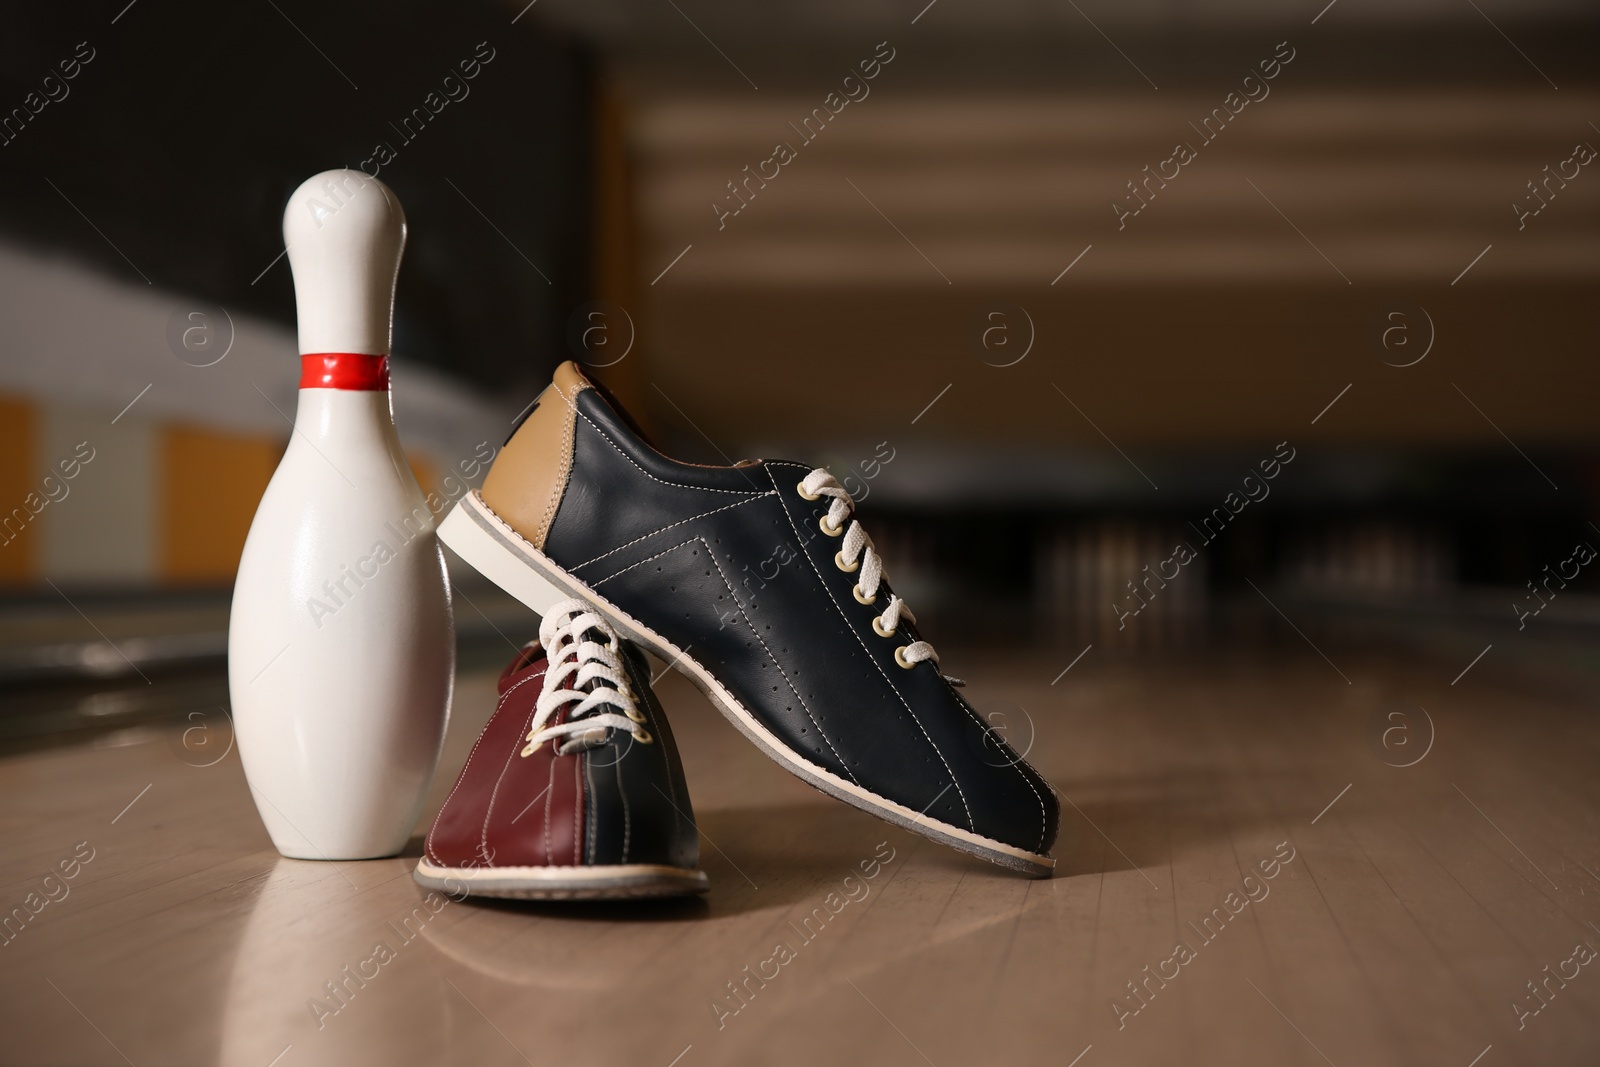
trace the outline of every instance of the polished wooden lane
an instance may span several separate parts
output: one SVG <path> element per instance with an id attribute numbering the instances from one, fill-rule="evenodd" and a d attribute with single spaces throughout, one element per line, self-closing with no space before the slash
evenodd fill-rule
<path id="1" fill-rule="evenodd" d="M 978 702 L 1065 794 L 1058 876 L 1031 882 L 925 842 L 811 792 L 763 759 L 675 676 L 660 686 L 684 749 L 713 890 L 706 901 L 645 906 L 478 905 L 431 898 L 408 878 L 415 857 L 336 865 L 279 859 L 256 817 L 221 720 L 189 734 L 141 733 L 0 760 L 0 899 L 13 915 L 0 956 L 0 1062 L 37 1065 L 475 1063 L 696 1065 L 721 1063 L 1100 1064 L 1592 1064 L 1600 1057 L 1600 968 L 1582 961 L 1600 939 L 1600 793 L 1595 700 L 1504 684 L 1485 668 L 1452 685 L 1453 667 L 1336 652 L 1337 669 L 1312 654 L 1113 663 L 1092 652 L 1051 685 L 1076 649 L 1059 654 L 949 652 Z M 488 710 L 489 678 L 463 677 L 435 809 Z"/>

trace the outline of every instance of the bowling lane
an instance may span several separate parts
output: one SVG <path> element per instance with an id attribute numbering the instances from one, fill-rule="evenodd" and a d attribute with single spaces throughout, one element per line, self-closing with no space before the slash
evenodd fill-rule
<path id="1" fill-rule="evenodd" d="M 1532 686 L 1511 662 L 1488 657 L 1452 686 L 1465 660 L 1317 639 L 1329 662 L 1289 633 L 1161 662 L 1089 652 L 1062 673 L 1080 650 L 944 649 L 977 704 L 1063 791 L 1058 875 L 1028 882 L 896 830 L 814 793 L 765 761 L 674 674 L 659 685 L 682 745 L 713 889 L 704 901 L 609 906 L 483 905 L 429 896 L 409 879 L 420 838 L 398 859 L 336 864 L 283 859 L 271 848 L 226 738 L 149 725 L 0 758 L 0 896 L 9 911 L 0 974 L 1 1062 L 52 1065 L 117 1063 L 338 1064 L 379 1062 L 594 1063 L 1036 1062 L 1209 1063 L 1466 1064 L 1491 1044 L 1497 1063 L 1587 1064 L 1600 1043 L 1600 989 L 1575 978 L 1544 1003 L 1524 983 L 1568 962 L 1578 942 L 1598 946 L 1595 753 L 1594 690 Z M 465 658 L 443 763 L 418 835 L 446 792 L 489 708 L 496 651 Z"/>

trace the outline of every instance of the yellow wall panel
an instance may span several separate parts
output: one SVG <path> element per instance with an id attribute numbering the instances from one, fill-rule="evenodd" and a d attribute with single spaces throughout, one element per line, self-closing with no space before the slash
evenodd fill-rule
<path id="1" fill-rule="evenodd" d="M 278 439 L 237 436 L 182 425 L 162 428 L 160 451 L 160 574 L 162 581 L 181 584 L 227 582 L 233 579 L 255 509 L 284 452 L 285 443 Z"/>
<path id="2" fill-rule="evenodd" d="M 38 570 L 37 533 L 31 521 L 31 513 L 24 503 L 29 493 L 37 493 L 37 446 L 38 420 L 33 404 L 19 398 L 0 396 L 0 585 L 17 585 L 37 581 Z M 13 509 L 21 509 L 19 514 L 13 516 Z"/>

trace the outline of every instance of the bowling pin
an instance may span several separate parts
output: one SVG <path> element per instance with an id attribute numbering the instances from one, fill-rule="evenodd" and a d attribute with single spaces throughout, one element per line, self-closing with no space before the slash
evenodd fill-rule
<path id="1" fill-rule="evenodd" d="M 294 433 L 255 513 L 237 573 L 229 629 L 229 679 L 238 748 L 256 805 L 276 847 L 285 857 L 350 861 L 392 855 L 402 850 L 416 824 L 441 750 L 453 685 L 455 645 L 449 587 L 432 514 L 403 454 L 393 422 L 388 381 L 394 287 L 406 234 L 405 214 L 387 186 L 356 171 L 317 174 L 297 189 L 286 207 L 283 230 L 295 286 L 302 373 Z"/>

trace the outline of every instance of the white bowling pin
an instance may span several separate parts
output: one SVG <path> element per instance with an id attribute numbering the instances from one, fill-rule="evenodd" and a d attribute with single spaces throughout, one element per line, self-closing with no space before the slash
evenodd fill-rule
<path id="1" fill-rule="evenodd" d="M 348 860 L 393 855 L 403 848 L 419 817 L 441 749 L 452 693 L 455 647 L 449 587 L 431 512 L 400 448 L 391 413 L 388 374 L 394 287 L 406 233 L 404 213 L 388 187 L 355 171 L 316 174 L 293 193 L 285 210 L 284 235 L 295 283 L 302 370 L 295 432 L 256 512 L 241 559 L 232 600 L 229 637 L 229 677 L 238 746 L 251 791 L 274 844 L 285 857 Z"/>

